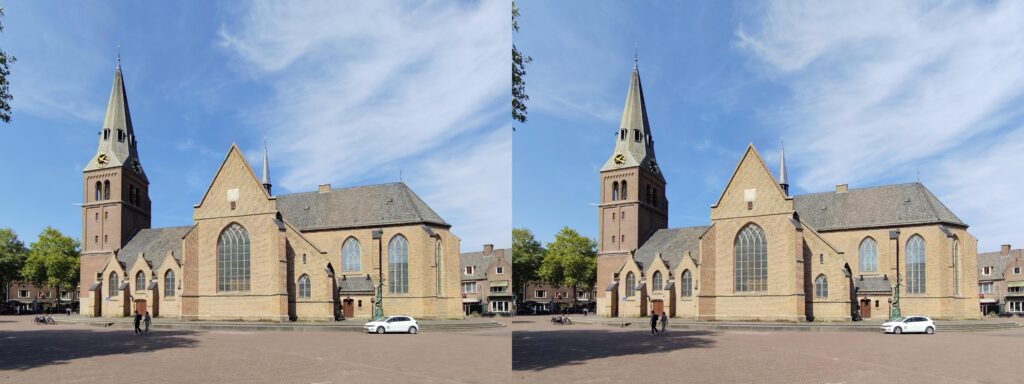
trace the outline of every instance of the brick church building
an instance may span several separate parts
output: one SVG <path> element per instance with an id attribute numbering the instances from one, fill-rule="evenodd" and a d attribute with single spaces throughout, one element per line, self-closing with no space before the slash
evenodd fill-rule
<path id="1" fill-rule="evenodd" d="M 917 314 L 946 319 L 979 318 L 977 284 L 977 240 L 958 217 L 919 182 L 854 189 L 839 184 L 834 191 L 791 196 L 782 152 L 777 178 L 750 144 L 717 201 L 710 206 L 710 224 L 668 229 L 669 205 L 665 178 L 657 162 L 638 69 L 634 66 L 613 154 L 600 170 L 601 194 L 599 207 L 598 314 L 613 317 L 643 317 L 664 311 L 673 317 L 708 320 L 849 321 L 856 315 L 865 318 L 888 318 L 899 275 L 899 305 L 903 314 Z"/>
<path id="2" fill-rule="evenodd" d="M 203 197 L 193 207 L 193 224 L 179 227 L 151 228 L 150 184 L 141 163 L 121 71 L 118 63 L 97 150 L 83 171 L 82 240 L 80 297 L 82 314 L 93 316 L 119 317 L 147 311 L 154 316 L 201 320 L 317 321 L 370 317 L 381 275 L 385 314 L 403 314 L 421 318 L 462 318 L 459 263 L 460 239 L 449 231 L 451 227 L 403 182 L 335 189 L 325 184 L 312 192 L 276 195 L 272 192 L 267 153 L 263 158 L 262 177 L 258 177 L 238 148 L 232 144 Z"/>

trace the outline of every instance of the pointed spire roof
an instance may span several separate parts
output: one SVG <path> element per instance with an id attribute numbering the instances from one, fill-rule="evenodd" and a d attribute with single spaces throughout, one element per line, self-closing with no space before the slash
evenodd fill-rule
<path id="1" fill-rule="evenodd" d="M 639 73 L 637 57 L 634 55 L 634 65 L 619 129 L 615 134 L 616 146 L 612 155 L 600 171 L 606 171 L 620 168 L 640 166 L 652 171 L 656 176 L 663 179 L 655 158 L 653 139 L 648 119 L 643 91 Z"/>
<path id="2" fill-rule="evenodd" d="M 125 166 L 145 178 L 145 174 L 141 167 L 137 151 L 137 144 L 135 136 L 121 68 L 120 58 L 118 54 L 111 92 L 99 137 L 97 152 L 86 167 L 86 171 L 97 169 Z"/>
<path id="3" fill-rule="evenodd" d="M 786 165 L 784 149 L 784 144 L 780 143 L 780 155 L 779 178 L 779 184 L 788 185 L 787 169 Z"/>
<path id="4" fill-rule="evenodd" d="M 267 190 L 268 194 L 270 194 L 271 182 L 269 174 L 269 168 L 268 151 L 267 147 L 266 140 L 264 140 L 264 152 L 263 156 L 262 179 L 262 184 Z"/>

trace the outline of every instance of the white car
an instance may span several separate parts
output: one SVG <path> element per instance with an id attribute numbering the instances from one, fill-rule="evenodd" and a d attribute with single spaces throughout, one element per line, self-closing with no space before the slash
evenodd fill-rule
<path id="1" fill-rule="evenodd" d="M 369 322 L 364 325 L 365 330 L 369 333 L 375 333 L 382 334 L 390 332 L 394 333 L 395 332 L 415 334 L 418 332 L 418 324 L 416 320 L 408 316 L 389 316 L 379 320 Z"/>
<path id="2" fill-rule="evenodd" d="M 920 333 L 933 334 L 937 328 L 934 323 L 930 318 L 922 316 L 907 316 L 895 321 L 886 322 L 882 324 L 881 328 L 886 333 L 900 334 L 903 333 Z"/>

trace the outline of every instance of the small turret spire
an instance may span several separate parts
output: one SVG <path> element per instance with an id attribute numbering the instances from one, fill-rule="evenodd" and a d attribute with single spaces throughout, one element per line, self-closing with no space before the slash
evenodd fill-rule
<path id="1" fill-rule="evenodd" d="M 263 156 L 262 179 L 262 184 L 267 191 L 268 195 L 272 195 L 271 190 L 272 185 L 269 174 L 269 164 L 267 144 L 264 138 L 264 152 Z"/>
<path id="2" fill-rule="evenodd" d="M 779 178 L 779 182 L 780 186 L 783 190 L 788 197 L 789 195 L 789 186 L 786 166 L 784 150 L 784 144 L 780 139 L 780 155 Z"/>
<path id="3" fill-rule="evenodd" d="M 639 45 L 635 44 L 634 49 L 634 70 L 637 70 L 638 68 L 638 46 Z"/>

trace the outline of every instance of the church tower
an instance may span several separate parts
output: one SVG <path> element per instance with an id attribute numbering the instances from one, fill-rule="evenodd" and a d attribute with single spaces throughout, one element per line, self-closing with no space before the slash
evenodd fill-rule
<path id="1" fill-rule="evenodd" d="M 122 248 L 139 230 L 151 227 L 151 204 L 148 194 L 148 180 L 140 162 L 120 65 L 119 57 L 111 91 L 102 127 L 99 134 L 97 151 L 83 170 L 83 187 L 80 292 L 80 297 L 84 299 L 89 296 L 88 288 L 96 279 L 96 274 L 118 250 Z"/>
<path id="2" fill-rule="evenodd" d="M 649 124 L 637 61 L 634 57 L 634 66 L 619 129 L 615 133 L 615 147 L 610 157 L 600 170 L 601 193 L 599 208 L 599 271 L 609 271 L 620 266 L 629 252 L 637 250 L 657 229 L 668 228 L 668 203 L 665 193 L 666 182 L 656 161 L 653 138 Z M 610 279 L 610 274 L 602 273 L 598 278 L 599 296 Z"/>

